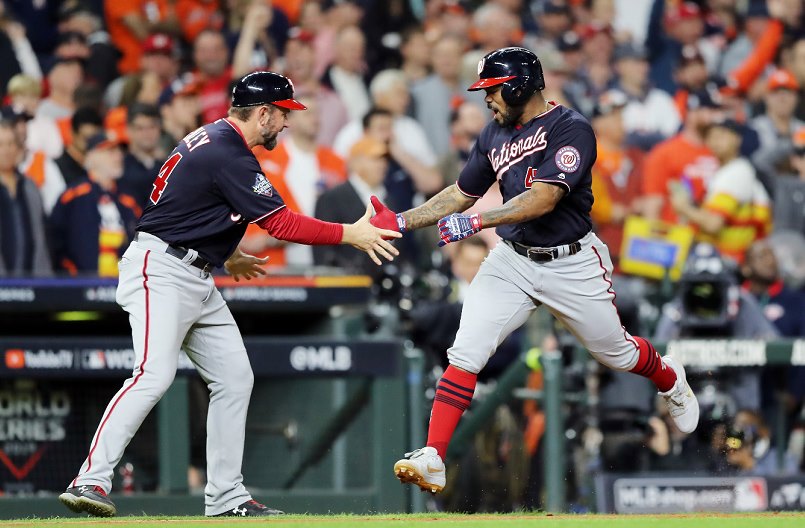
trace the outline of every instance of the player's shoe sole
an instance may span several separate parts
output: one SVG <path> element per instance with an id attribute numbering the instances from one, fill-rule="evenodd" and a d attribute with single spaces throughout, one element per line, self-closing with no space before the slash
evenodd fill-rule
<path id="1" fill-rule="evenodd" d="M 423 475 L 418 472 L 417 468 L 403 460 L 396 462 L 394 468 L 395 475 L 401 482 L 415 485 L 425 491 L 435 494 L 440 492 L 445 488 L 437 484 L 429 483 Z"/>
<path id="2" fill-rule="evenodd" d="M 78 488 L 72 488 L 59 495 L 59 499 L 67 508 L 76 513 L 88 513 L 94 516 L 103 517 L 111 517 L 116 515 L 117 511 L 115 506 L 111 502 L 105 503 L 94 499 L 81 492 L 75 490 Z"/>

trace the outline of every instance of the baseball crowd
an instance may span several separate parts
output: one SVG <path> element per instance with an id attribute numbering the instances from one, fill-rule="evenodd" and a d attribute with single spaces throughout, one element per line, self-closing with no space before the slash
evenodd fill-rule
<path id="1" fill-rule="evenodd" d="M 198 126 L 226 116 L 232 83 L 250 71 L 267 69 L 287 74 L 307 112 L 293 112 L 276 150 L 253 149 L 266 175 L 291 209 L 329 221 L 353 222 L 375 194 L 394 210 L 405 210 L 454 182 L 477 136 L 490 119 L 481 93 L 465 91 L 477 77 L 478 60 L 491 50 L 515 44 L 536 51 L 545 72 L 546 98 L 579 110 L 591 120 L 599 142 L 593 184 L 595 229 L 616 258 L 621 251 L 625 223 L 631 216 L 692 227 L 701 246 L 692 259 L 723 279 L 725 304 L 701 315 L 709 293 L 687 288 L 661 310 L 656 335 L 661 340 L 682 336 L 719 335 L 766 339 L 805 337 L 805 62 L 805 11 L 801 0 L 241 0 L 3 0 L 0 11 L 0 276 L 117 275 L 117 260 L 129 244 L 160 167 L 176 143 Z M 805 423 L 805 376 L 796 368 L 747 373 L 725 385 L 733 403 L 729 415 L 748 409 L 732 431 L 757 443 L 772 387 L 784 387 L 789 418 Z M 403 265 L 420 271 L 441 268 L 454 278 L 456 300 L 497 238 L 491 230 L 438 251 L 436 229 L 401 240 Z M 241 245 L 244 252 L 270 257 L 270 265 L 291 267 L 330 266 L 379 277 L 384 272 L 351 247 L 286 245 L 252 225 Z M 803 442 L 794 430 L 791 467 L 803 465 Z M 683 457 L 667 433 L 654 452 Z M 502 201 L 495 186 L 474 208 L 484 210 Z M 639 283 L 623 277 L 624 290 L 640 290 Z M 735 458 L 730 464 L 745 469 L 752 457 Z M 695 265 L 682 277 L 695 282 Z"/>

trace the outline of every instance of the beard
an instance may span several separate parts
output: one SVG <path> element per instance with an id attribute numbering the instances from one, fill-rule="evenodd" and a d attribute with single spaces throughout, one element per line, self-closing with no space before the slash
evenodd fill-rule
<path id="1" fill-rule="evenodd" d="M 278 142 L 277 137 L 278 133 L 272 132 L 266 128 L 261 129 L 262 145 L 268 150 L 272 150 L 276 147 Z"/>
<path id="2" fill-rule="evenodd" d="M 499 126 L 503 128 L 510 128 L 516 125 L 522 116 L 524 111 L 524 107 L 514 107 L 508 106 L 505 111 L 501 110 L 495 115 L 494 119 Z"/>

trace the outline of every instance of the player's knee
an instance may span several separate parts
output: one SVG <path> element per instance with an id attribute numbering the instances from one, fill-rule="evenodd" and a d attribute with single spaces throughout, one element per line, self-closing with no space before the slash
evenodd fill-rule
<path id="1" fill-rule="evenodd" d="M 447 354 L 450 365 L 451 365 L 471 373 L 476 374 L 482 370 L 488 361 L 490 354 L 486 353 L 487 354 L 470 353 L 464 349 L 458 348 L 454 346 L 447 350 Z"/>
<path id="2" fill-rule="evenodd" d="M 227 375 L 227 382 L 223 384 L 225 390 L 229 393 L 243 395 L 248 397 L 251 393 L 254 383 L 254 374 L 248 361 L 245 361 L 233 368 Z"/>
<path id="3" fill-rule="evenodd" d="M 173 372 L 153 372 L 147 381 L 151 388 L 150 393 L 154 395 L 157 401 L 165 394 L 172 384 L 175 377 L 175 371 Z"/>
<path id="4" fill-rule="evenodd" d="M 586 345 L 592 356 L 600 363 L 612 369 L 622 371 L 627 371 L 635 364 L 638 352 L 636 346 L 631 341 L 627 340 L 621 331 L 618 336 L 597 342 L 587 343 Z"/>

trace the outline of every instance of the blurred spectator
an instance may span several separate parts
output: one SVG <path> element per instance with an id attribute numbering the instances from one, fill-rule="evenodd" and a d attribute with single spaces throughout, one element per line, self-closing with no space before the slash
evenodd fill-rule
<path id="1" fill-rule="evenodd" d="M 24 32 L 28 35 L 32 48 L 38 56 L 46 56 L 52 53 L 58 39 L 57 28 L 54 22 L 57 18 L 60 5 L 63 0 L 49 0 L 27 1 L 16 0 L 0 2 L 0 18 L 16 21 L 24 27 Z M 31 75 L 30 71 L 23 70 L 23 73 Z"/>
<path id="2" fill-rule="evenodd" d="M 430 145 L 437 156 L 445 154 L 449 148 L 450 126 L 450 114 L 457 104 L 466 99 L 472 99 L 480 108 L 484 106 L 482 92 L 467 92 L 461 78 L 462 61 L 464 41 L 448 35 L 432 45 L 432 55 L 433 74 L 411 86 L 411 92 L 415 105 L 415 117 L 424 130 Z"/>
<path id="3" fill-rule="evenodd" d="M 46 243 L 43 208 L 39 192 L 34 183 L 18 171 L 17 164 L 23 152 L 23 145 L 14 128 L 13 124 L 6 121 L 0 121 L 0 276 L 25 275 L 50 275 L 52 270 Z"/>
<path id="4" fill-rule="evenodd" d="M 696 3 L 688 1 L 671 4 L 663 0 L 654 0 L 646 39 L 651 67 L 650 77 L 654 86 L 671 94 L 675 92 L 676 86 L 672 77 L 682 48 L 686 46 L 695 46 L 704 58 L 709 71 L 713 71 L 718 57 L 718 50 L 712 43 L 704 40 L 705 26 L 702 10 Z"/>
<path id="5" fill-rule="evenodd" d="M 0 113 L 3 119 L 14 125 L 18 140 L 23 146 L 22 158 L 18 165 L 18 170 L 32 181 L 39 189 L 42 200 L 42 206 L 45 214 L 49 215 L 56 201 L 65 188 L 65 182 L 58 167 L 53 160 L 43 151 L 30 149 L 24 144 L 28 135 L 28 126 L 31 116 L 25 112 L 16 110 L 12 105 L 0 108 Z"/>
<path id="6" fill-rule="evenodd" d="M 347 176 L 345 161 L 330 149 L 317 143 L 320 110 L 315 99 L 304 96 L 296 98 L 308 108 L 303 112 L 291 112 L 288 116 L 288 131 L 274 150 L 269 151 L 260 145 L 253 150 L 266 176 L 280 195 L 290 210 L 310 216 L 314 213 L 317 198 L 325 191 L 343 182 Z M 269 265 L 310 266 L 313 262 L 313 253 L 310 246 L 286 243 L 275 239 L 258 226 L 250 225 L 241 246 L 244 251 L 251 254 L 270 257 Z M 363 212 L 354 218 L 359 218 Z"/>
<path id="7" fill-rule="evenodd" d="M 699 93 L 706 89 L 708 78 L 708 72 L 703 57 L 695 46 L 689 45 L 682 48 L 676 63 L 676 69 L 674 73 L 674 80 L 677 86 L 677 90 L 674 96 L 674 100 L 676 108 L 681 120 L 684 121 L 687 113 L 687 98 L 692 93 Z"/>
<path id="8" fill-rule="evenodd" d="M 338 133 L 349 121 L 349 116 L 345 105 L 337 94 L 323 85 L 315 72 L 315 62 L 314 35 L 306 30 L 299 28 L 292 28 L 289 33 L 289 37 L 286 47 L 284 74 L 290 78 L 294 84 L 294 93 L 299 96 L 310 97 L 315 97 L 319 123 L 316 143 L 332 147 Z"/>
<path id="9" fill-rule="evenodd" d="M 412 26 L 403 32 L 401 37 L 400 52 L 402 60 L 400 67 L 410 84 L 423 79 L 430 73 L 431 51 L 428 40 L 422 27 L 418 26 Z"/>
<path id="10" fill-rule="evenodd" d="M 316 72 L 319 77 L 323 76 L 327 69 L 333 61 L 335 56 L 335 42 L 342 29 L 357 26 L 362 18 L 363 12 L 360 6 L 351 1 L 344 1 L 336 3 L 305 2 L 300 13 L 299 26 L 314 35 L 314 47 L 316 51 Z"/>
<path id="11" fill-rule="evenodd" d="M 351 120 L 360 120 L 371 105 L 365 77 L 365 37 L 359 28 L 353 26 L 343 28 L 338 34 L 334 44 L 334 62 L 329 66 L 322 79 L 322 83 L 337 94 L 345 105 Z"/>
<path id="12" fill-rule="evenodd" d="M 225 21 L 219 0 L 177 0 L 175 9 L 177 18 L 180 26 L 182 36 L 186 42 L 193 42 L 202 30 L 207 29 L 222 30 Z"/>
<path id="13" fill-rule="evenodd" d="M 436 167 L 437 160 L 431 149 L 422 126 L 414 119 L 404 114 L 410 100 L 404 74 L 398 70 L 386 70 L 377 74 L 373 80 L 370 89 L 377 108 L 393 115 L 392 128 L 384 131 L 384 135 L 375 136 L 382 141 L 388 142 L 391 155 L 391 165 L 385 186 L 398 204 L 413 204 L 417 193 L 429 195 L 438 191 L 441 187 L 441 178 Z M 336 138 L 334 150 L 343 157 L 363 134 L 372 120 L 366 119 L 360 122 L 352 122 L 343 128 Z"/>
<path id="14" fill-rule="evenodd" d="M 669 199 L 669 185 L 681 184 L 689 193 L 692 204 L 700 204 L 704 199 L 709 183 L 718 167 L 718 162 L 704 142 L 705 133 L 718 114 L 720 107 L 715 95 L 710 89 L 687 96 L 688 111 L 682 129 L 678 134 L 654 147 L 645 159 L 642 209 L 643 215 L 650 219 L 658 219 L 677 224 L 678 218 Z"/>
<path id="15" fill-rule="evenodd" d="M 103 124 L 101 116 L 94 108 L 83 107 L 76 110 L 71 119 L 72 142 L 66 146 L 61 156 L 55 160 L 67 186 L 71 186 L 78 181 L 87 178 L 87 173 L 83 163 L 88 139 L 102 131 Z"/>
<path id="16" fill-rule="evenodd" d="M 400 65 L 394 60 L 401 37 L 400 30 L 417 23 L 410 0 L 387 0 L 380 2 L 363 2 L 364 12 L 360 26 L 366 38 L 366 59 L 370 73 L 374 73 L 392 67 Z"/>
<path id="17" fill-rule="evenodd" d="M 265 0 L 227 0 L 228 5 L 226 22 L 224 26 L 224 35 L 229 49 L 235 49 L 242 43 L 249 41 L 251 54 L 252 67 L 246 73 L 255 69 L 264 69 L 272 64 L 284 54 L 287 36 L 291 25 L 286 14 L 275 6 L 273 2 Z M 242 74 L 233 76 L 239 78 Z"/>
<path id="18" fill-rule="evenodd" d="M 489 52 L 504 47 L 518 44 L 522 38 L 519 18 L 499 4 L 489 2 L 480 6 L 472 15 L 472 27 L 470 32 L 472 39 L 477 45 L 477 51 L 472 52 L 473 58 L 469 59 L 471 64 L 476 65 L 478 59 Z"/>
<path id="19" fill-rule="evenodd" d="M 573 26 L 573 18 L 571 10 L 567 2 L 553 0 L 549 0 L 542 3 L 542 7 L 536 7 L 537 13 L 535 17 L 538 28 L 534 39 L 530 34 L 524 42 L 530 49 L 539 50 L 554 46 L 564 34 L 571 30 Z"/>
<path id="20" fill-rule="evenodd" d="M 781 336 L 795 338 L 805 336 L 805 292 L 789 289 L 784 283 L 780 275 L 777 259 L 770 243 L 766 240 L 760 240 L 755 242 L 747 249 L 745 259 L 741 271 L 744 281 L 742 286 L 743 290 L 751 294 L 762 308 L 767 319 L 774 324 Z"/>
<path id="21" fill-rule="evenodd" d="M 642 186 L 644 153 L 636 147 L 627 147 L 625 142 L 626 134 L 624 123 L 624 113 L 628 105 L 627 98 L 622 92 L 611 90 L 601 96 L 593 112 L 592 124 L 597 140 L 597 160 L 593 168 L 593 191 L 595 198 L 591 214 L 596 226 L 596 232 L 609 248 L 612 260 L 617 268 L 623 236 L 623 222 L 628 215 L 636 212 Z"/>
<path id="22" fill-rule="evenodd" d="M 204 30 L 198 36 L 194 43 L 193 58 L 196 69 L 194 81 L 199 83 L 200 89 L 199 95 L 203 122 L 208 123 L 226 116 L 229 106 L 231 96 L 229 87 L 232 79 L 232 68 L 229 64 L 229 51 L 222 33 L 212 30 Z"/>
<path id="23" fill-rule="evenodd" d="M 569 105 L 586 116 L 591 116 L 596 99 L 586 78 L 585 67 L 586 59 L 582 49 L 582 40 L 578 33 L 570 30 L 561 35 L 556 45 L 560 55 L 559 60 L 553 61 L 550 54 L 541 54 L 540 58 L 543 63 L 544 74 L 546 75 L 546 91 L 556 100 L 558 92 L 562 98 L 566 98 Z"/>
<path id="24" fill-rule="evenodd" d="M 751 120 L 750 125 L 757 133 L 759 138 L 759 147 L 752 156 L 752 161 L 767 181 L 772 179 L 780 172 L 781 164 L 787 164 L 793 151 L 792 136 L 800 128 L 805 126 L 805 122 L 799 120 L 794 115 L 798 100 L 799 84 L 791 73 L 786 70 L 776 70 L 770 75 L 766 84 L 765 105 L 765 112 Z"/>
<path id="25" fill-rule="evenodd" d="M 117 78 L 107 87 L 104 97 L 104 101 L 107 107 L 127 106 L 136 102 L 154 104 L 161 91 L 176 78 L 179 72 L 179 55 L 175 40 L 169 35 L 162 33 L 156 33 L 145 38 L 141 45 L 140 68 L 136 71 Z"/>
<path id="26" fill-rule="evenodd" d="M 104 88 L 119 75 L 117 64 L 119 54 L 112 44 L 109 34 L 104 30 L 101 18 L 82 2 L 78 0 L 69 0 L 62 3 L 59 13 L 59 21 L 58 26 L 60 34 L 69 32 L 83 35 L 89 48 L 89 55 L 86 67 L 87 76 L 97 82 L 100 87 Z"/>
<path id="27" fill-rule="evenodd" d="M 5 12 L 5 3 L 0 3 L 0 95 L 4 95 L 3 91 L 11 78 L 19 73 L 23 73 L 37 80 L 42 80 L 42 72 L 37 58 L 26 35 L 26 30 L 23 25 L 13 20 L 9 13 Z"/>
<path id="28" fill-rule="evenodd" d="M 390 112 L 393 117 L 393 130 L 389 145 L 392 159 L 401 167 L 402 171 L 395 171 L 387 181 L 386 186 L 399 204 L 412 204 L 416 192 L 429 195 L 441 189 L 441 178 L 436 167 L 437 159 L 429 144 L 423 128 L 417 121 L 405 114 L 410 101 L 410 97 L 404 74 L 399 70 L 386 70 L 377 74 L 371 83 L 370 90 L 376 107 Z M 334 151 L 344 157 L 353 144 L 363 135 L 361 121 L 353 121 L 341 130 L 334 144 Z"/>
<path id="29" fill-rule="evenodd" d="M 175 14 L 175 2 L 166 0 L 104 0 L 104 10 L 107 26 L 112 42 L 122 55 L 118 63 L 118 68 L 121 74 L 133 73 L 139 70 L 143 44 L 147 37 L 154 33 L 166 33 L 177 36 L 179 32 L 179 24 Z"/>
<path id="30" fill-rule="evenodd" d="M 63 143 L 60 131 L 55 121 L 48 117 L 37 113 L 41 98 L 41 83 L 35 79 L 24 74 L 17 74 L 8 81 L 8 93 L 10 104 L 16 111 L 25 113 L 31 118 L 28 122 L 27 129 L 26 147 L 30 150 L 37 151 L 43 151 L 48 157 L 55 158 L 61 155 L 63 148 Z"/>
<path id="31" fill-rule="evenodd" d="M 235 0 L 234 11 L 229 15 L 230 21 L 227 27 L 229 34 L 230 46 L 234 48 L 231 78 L 237 79 L 248 73 L 257 70 L 264 70 L 277 61 L 284 53 L 289 27 L 288 21 L 280 11 L 264 0 L 256 0 L 249 2 Z M 280 23 L 277 18 L 283 18 Z"/>
<path id="32" fill-rule="evenodd" d="M 681 184 L 671 185 L 671 202 L 677 215 L 695 226 L 706 240 L 713 242 L 721 254 L 741 263 L 745 252 L 752 242 L 768 235 L 771 230 L 771 206 L 768 194 L 758 178 L 754 167 L 744 158 L 740 156 L 740 148 L 744 127 L 732 119 L 714 123 L 706 132 L 705 143 L 718 160 L 720 165 L 707 189 L 706 199 L 700 208 L 694 205 L 688 192 Z"/>
<path id="33" fill-rule="evenodd" d="M 658 142 L 669 137 L 679 131 L 680 119 L 672 99 L 668 93 L 650 86 L 648 80 L 649 65 L 646 50 L 628 43 L 617 47 L 614 53 L 614 64 L 617 75 L 616 85 L 628 98 L 628 102 L 623 111 L 623 119 L 625 128 L 630 137 L 630 143 L 638 146 L 647 151 Z"/>
<path id="34" fill-rule="evenodd" d="M 740 475 L 755 475 L 764 476 L 793 474 L 797 472 L 796 460 L 787 452 L 783 454 L 783 466 L 778 468 L 777 449 L 771 445 L 771 435 L 768 427 L 759 413 L 745 409 L 738 412 L 727 431 L 726 439 L 727 461 Z"/>
<path id="35" fill-rule="evenodd" d="M 543 93 L 546 100 L 576 109 L 582 108 L 571 98 L 570 90 L 573 85 L 570 76 L 576 74 L 570 68 L 568 64 L 563 58 L 561 52 L 550 50 L 546 50 L 546 52 L 541 54 L 539 58 L 543 69 L 543 75 L 546 87 Z M 586 86 L 581 93 L 586 97 Z M 591 112 L 591 105 L 587 105 L 588 110 Z M 586 101 L 580 104 L 584 104 L 588 101 Z"/>
<path id="36" fill-rule="evenodd" d="M 200 87 L 196 83 L 177 80 L 164 90 L 159 99 L 159 107 L 163 131 L 161 142 L 163 152 L 167 153 L 171 152 L 178 142 L 201 125 L 200 116 L 200 107 L 198 96 Z"/>
<path id="37" fill-rule="evenodd" d="M 717 61 L 717 68 L 713 71 L 719 78 L 726 78 L 744 62 L 763 35 L 770 21 L 770 17 L 766 4 L 766 0 L 751 0 L 741 20 L 737 20 L 738 15 L 735 4 L 730 5 L 725 1 L 716 12 L 732 18 L 730 27 L 722 23 L 722 32 L 726 40 L 724 48 Z"/>
<path id="38" fill-rule="evenodd" d="M 789 159 L 793 174 L 780 174 L 774 180 L 774 231 L 791 230 L 805 235 L 805 126 L 793 134 L 792 143 L 792 152 Z"/>
<path id="39" fill-rule="evenodd" d="M 75 110 L 74 97 L 76 90 L 82 83 L 84 79 L 83 63 L 81 58 L 72 56 L 65 56 L 61 57 L 55 57 L 47 74 L 47 82 L 49 89 L 49 96 L 41 101 L 37 110 L 37 114 L 55 121 L 65 118 L 69 118 Z"/>
<path id="40" fill-rule="evenodd" d="M 615 73 L 612 67 L 612 60 L 615 43 L 612 27 L 596 23 L 592 23 L 581 27 L 578 32 L 582 43 L 583 67 L 581 76 L 586 84 L 588 93 L 594 101 L 598 96 L 611 87 L 615 80 Z"/>
<path id="41" fill-rule="evenodd" d="M 426 38 L 430 41 L 440 38 L 441 36 L 450 35 L 462 38 L 466 38 L 470 34 L 472 23 L 471 15 L 466 5 L 459 0 L 434 0 L 426 3 L 425 10 L 424 26 Z"/>
<path id="42" fill-rule="evenodd" d="M 783 51 L 782 58 L 783 67 L 791 72 L 797 80 L 800 87 L 799 100 L 795 115 L 799 119 L 805 121 L 805 37 L 800 37 L 787 49 Z"/>
<path id="43" fill-rule="evenodd" d="M 117 263 L 134 235 L 136 222 L 141 212 L 133 198 L 116 192 L 116 183 L 123 174 L 123 153 L 119 144 L 103 132 L 88 139 L 84 165 L 88 173 L 88 179 L 75 182 L 62 194 L 49 219 L 49 230 L 52 255 L 57 268 L 70 274 L 91 273 L 103 277 L 114 277 L 118 276 Z"/>
<path id="44" fill-rule="evenodd" d="M 364 136 L 351 146 L 348 159 L 349 175 L 347 181 L 323 193 L 316 202 L 314 216 L 322 220 L 333 222 L 353 221 L 364 213 L 370 202 L 370 197 L 374 195 L 384 202 L 388 199 L 383 184 L 388 167 L 389 148 L 385 143 L 369 136 Z M 381 273 L 381 269 L 360 256 L 354 248 L 342 245 L 336 246 L 317 246 L 313 248 L 313 257 L 316 265 L 333 266 L 354 272 L 364 273 L 374 277 Z"/>
<path id="45" fill-rule="evenodd" d="M 450 112 L 449 150 L 439 158 L 439 169 L 441 173 L 443 187 L 454 183 L 467 161 L 471 150 L 481 132 L 487 123 L 487 114 L 475 104 L 465 101 Z"/>
<path id="46" fill-rule="evenodd" d="M 166 158 L 167 154 L 160 144 L 161 128 L 161 120 L 160 113 L 157 107 L 151 105 L 135 104 L 128 109 L 127 120 L 127 126 L 128 148 L 124 158 L 124 172 L 117 184 L 118 192 L 133 197 L 141 210 L 145 209 L 149 202 L 149 197 L 153 189 L 153 183 L 163 162 Z"/>
<path id="47" fill-rule="evenodd" d="M 523 36 L 520 30 L 519 19 L 508 10 L 500 5 L 493 3 L 484 3 L 472 15 L 472 24 L 469 34 L 474 47 L 465 53 L 463 59 L 463 68 L 465 72 L 471 72 L 476 76 L 478 61 L 488 53 L 496 49 L 519 44 Z"/>

